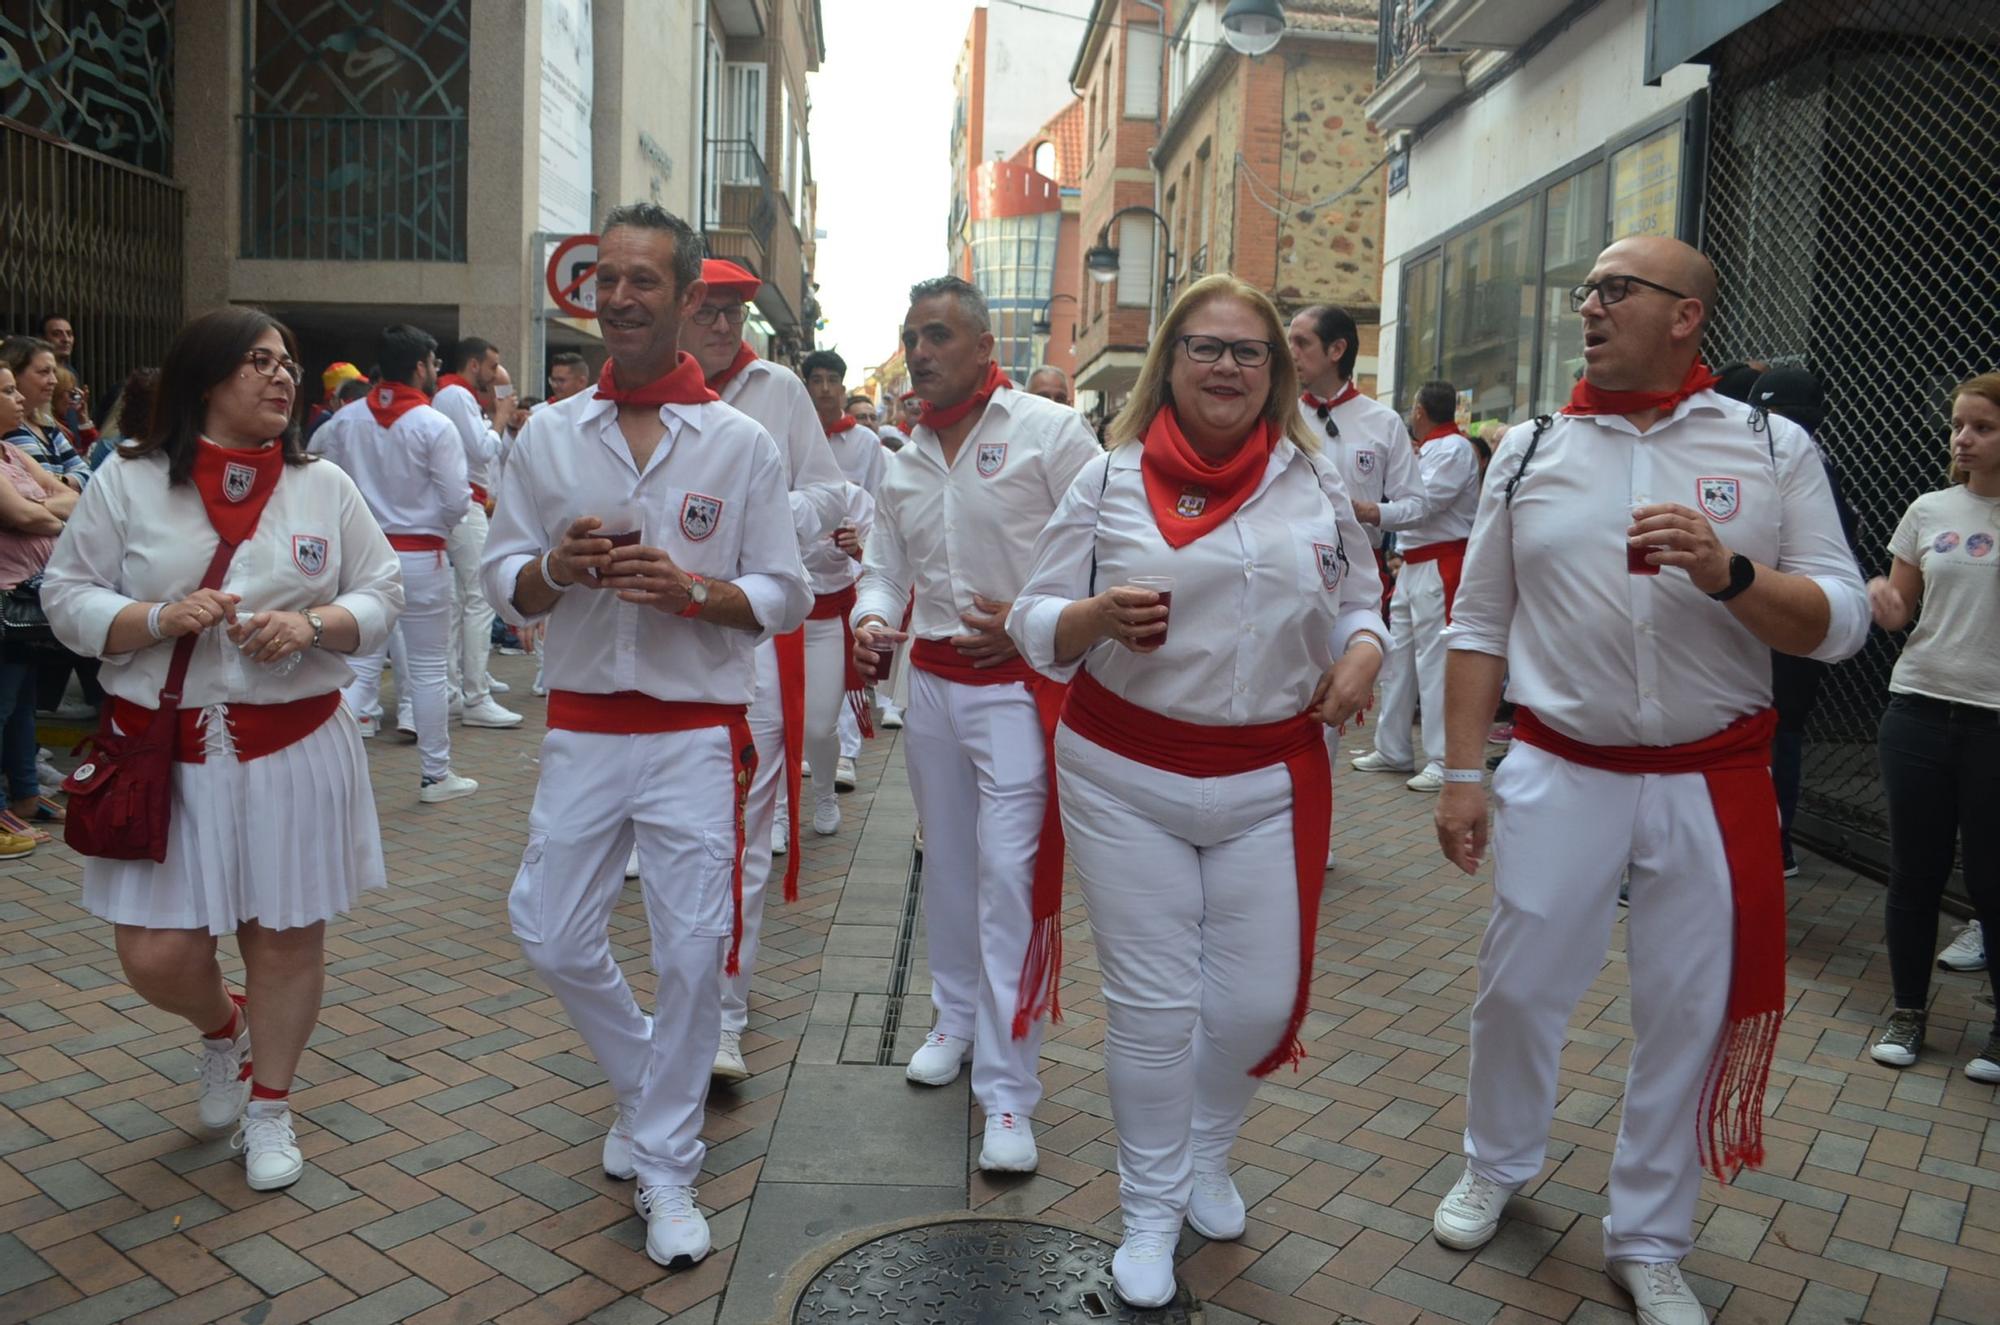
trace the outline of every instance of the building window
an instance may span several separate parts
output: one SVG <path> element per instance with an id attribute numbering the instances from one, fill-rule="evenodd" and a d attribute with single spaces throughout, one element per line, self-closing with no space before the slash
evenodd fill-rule
<path id="1" fill-rule="evenodd" d="M 1567 400 L 1573 383 L 1583 366 L 1581 321 L 1568 308 L 1568 290 L 1584 281 L 1604 244 L 1606 167 L 1600 162 L 1548 189 L 1544 199 L 1544 250 L 1541 300 L 1544 332 L 1541 338 L 1541 363 L 1535 406 L 1536 413 L 1553 411 Z"/>
<path id="2" fill-rule="evenodd" d="M 1439 352 L 1439 301 L 1442 254 L 1434 253 L 1406 266 L 1403 273 L 1401 322 L 1402 368 L 1397 377 L 1396 405 L 1399 411 L 1406 411 L 1414 398 L 1416 388 L 1436 375 Z"/>
<path id="3" fill-rule="evenodd" d="M 1033 170 L 1048 179 L 1060 179 L 1060 170 L 1056 146 L 1052 142 L 1044 141 L 1036 145 L 1033 154 Z"/>
<path id="4" fill-rule="evenodd" d="M 1167 112 L 1170 118 L 1209 59 L 1222 46 L 1219 13 L 1216 0 L 1197 0 L 1186 13 L 1172 49 L 1167 77 Z"/>
<path id="5" fill-rule="evenodd" d="M 1446 243 L 1444 250 L 1444 344 L 1440 376 L 1458 388 L 1461 414 L 1473 421 L 1496 418 L 1511 421 L 1517 409 L 1524 409 L 1529 399 L 1536 306 L 1533 231 L 1534 204 L 1531 199 Z"/>
<path id="6" fill-rule="evenodd" d="M 1156 222 L 1149 216 L 1127 216 L 1119 220 L 1119 273 L 1115 283 L 1117 307 L 1153 309 L 1154 293 L 1152 287 L 1153 255 Z"/>
<path id="7" fill-rule="evenodd" d="M 1682 126 L 1676 122 L 1613 154 L 1611 158 L 1612 189 L 1610 235 L 1614 239 L 1638 235 L 1677 235 L 1680 195 Z"/>
<path id="8" fill-rule="evenodd" d="M 1020 383 L 1036 365 L 1033 323 L 1051 299 L 1061 215 L 1058 211 L 1026 216 L 975 221 L 971 225 L 972 279 L 987 298 L 995 342 L 994 359 Z"/>
<path id="9" fill-rule="evenodd" d="M 1160 28 L 1151 26 L 1131 26 L 1126 29 L 1124 116 L 1129 119 L 1156 120 L 1160 109 L 1160 75 L 1163 53 L 1163 38 Z"/>

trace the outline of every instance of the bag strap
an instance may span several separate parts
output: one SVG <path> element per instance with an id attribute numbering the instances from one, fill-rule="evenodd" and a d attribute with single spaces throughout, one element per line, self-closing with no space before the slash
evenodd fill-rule
<path id="1" fill-rule="evenodd" d="M 1095 596 L 1098 566 L 1097 531 L 1101 520 L 1101 502 L 1105 491 L 1108 486 L 1108 477 L 1112 462 L 1112 455 L 1107 451 L 1100 485 L 1099 506 L 1094 518 L 1089 579 L 1089 596 Z"/>
<path id="2" fill-rule="evenodd" d="M 191 664 L 192 656 L 199 634 L 188 634 L 177 641 L 165 684 L 160 694 L 158 709 L 163 714 L 178 710 L 186 677 Z M 202 590 L 219 588 L 238 545 L 219 538 L 216 551 L 199 586 Z"/>

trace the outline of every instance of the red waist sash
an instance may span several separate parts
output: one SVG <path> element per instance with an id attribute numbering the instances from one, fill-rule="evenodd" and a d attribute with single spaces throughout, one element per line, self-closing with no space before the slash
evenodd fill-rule
<path id="1" fill-rule="evenodd" d="M 392 548 L 400 552 L 445 551 L 447 546 L 444 536 L 424 534 L 390 534 L 386 536 Z"/>
<path id="2" fill-rule="evenodd" d="M 1319 905 L 1330 835 L 1332 791 L 1323 727 L 1308 714 L 1272 723 L 1229 726 L 1190 723 L 1172 719 L 1126 701 L 1082 670 L 1071 685 L 1062 720 L 1073 731 L 1105 749 L 1157 769 L 1189 777 L 1231 776 L 1281 764 L 1290 775 L 1293 800 L 1293 849 L 1299 917 L 1299 974 L 1291 1017 L 1281 1041 L 1252 1070 L 1252 1075 L 1264 1077 L 1283 1064 L 1296 1064 L 1305 1056 L 1299 1032 L 1308 1010 Z"/>
<path id="3" fill-rule="evenodd" d="M 477 483 L 469 483 L 470 492 L 473 500 L 483 508 L 491 505 L 491 498 L 489 492 L 481 485 Z"/>
<path id="4" fill-rule="evenodd" d="M 280 704 L 227 703 L 221 707 L 238 762 L 246 762 L 272 754 L 304 739 L 325 724 L 339 707 L 342 695 L 338 691 Z M 204 722 L 209 708 L 179 708 L 176 760 L 187 763 L 205 763 L 207 758 Z M 137 736 L 149 728 L 157 715 L 157 710 L 112 696 L 108 716 L 126 736 Z"/>
<path id="5" fill-rule="evenodd" d="M 1451 622 L 1457 592 L 1461 579 L 1468 540 L 1460 539 L 1427 545 L 1402 553 L 1406 566 L 1434 561 L 1438 563 L 1444 590 L 1446 622 Z"/>
<path id="6" fill-rule="evenodd" d="M 1515 738 L 1584 767 L 1626 774 L 1702 774 L 1708 787 L 1730 873 L 1734 939 L 1727 1022 L 1705 1082 L 1698 1119 L 1698 1141 L 1704 1166 L 1723 1182 L 1743 1167 L 1763 1164 L 1762 1114 L 1765 1090 L 1781 1024 L 1785 994 L 1786 931 L 1779 811 L 1770 769 L 1771 741 L 1776 729 L 1776 711 L 1768 709 L 1742 717 L 1703 740 L 1667 747 L 1589 745 L 1553 730 L 1526 708 L 1516 709 Z"/>
<path id="7" fill-rule="evenodd" d="M 724 971 L 733 976 L 738 972 L 742 922 L 742 891 L 745 838 L 745 807 L 757 760 L 745 705 L 664 701 L 640 692 L 592 693 L 552 690 L 548 698 L 548 728 L 595 734 L 636 735 L 694 731 L 709 728 L 728 729 L 734 778 L 734 812 L 735 848 L 732 873 L 732 933 Z"/>

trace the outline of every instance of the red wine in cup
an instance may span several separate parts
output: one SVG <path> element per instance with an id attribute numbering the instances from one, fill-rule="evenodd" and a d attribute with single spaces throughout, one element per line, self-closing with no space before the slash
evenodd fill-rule
<path id="1" fill-rule="evenodd" d="M 1166 643 L 1168 636 L 1167 626 L 1171 617 L 1161 620 L 1162 630 L 1156 635 L 1149 638 L 1142 646 L 1142 651 L 1152 651 L 1161 647 Z M 1157 605 L 1170 611 L 1174 592 L 1170 590 L 1156 590 L 1158 601 Z"/>
<path id="2" fill-rule="evenodd" d="M 1637 575 L 1659 575 L 1661 567 L 1646 561 L 1646 557 L 1654 552 L 1667 549 L 1651 546 L 1637 546 L 1627 543 L 1628 572 Z"/>
<path id="3" fill-rule="evenodd" d="M 637 530 L 622 531 L 613 533 L 601 531 L 596 532 L 595 536 L 604 539 L 610 543 L 613 549 L 628 546 L 637 546 L 641 539 L 641 532 Z M 599 579 L 603 578 L 603 574 L 599 572 Z"/>

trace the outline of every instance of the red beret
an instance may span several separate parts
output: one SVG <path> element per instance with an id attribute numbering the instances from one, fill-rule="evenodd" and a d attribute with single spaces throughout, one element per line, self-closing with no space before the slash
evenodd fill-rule
<path id="1" fill-rule="evenodd" d="M 746 302 L 754 299 L 762 284 L 761 279 L 741 266 L 726 260 L 709 258 L 703 261 L 702 277 L 710 293 L 735 297 Z"/>

